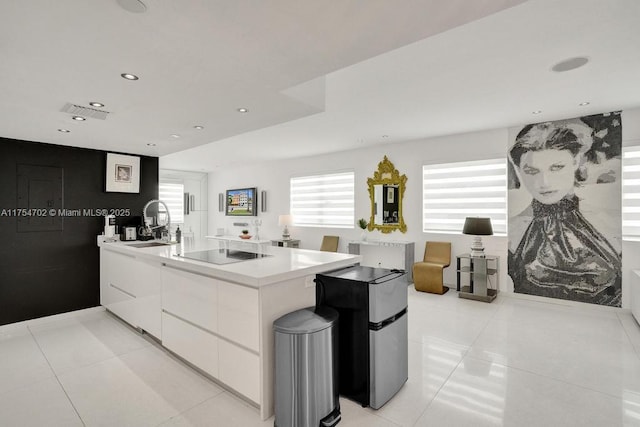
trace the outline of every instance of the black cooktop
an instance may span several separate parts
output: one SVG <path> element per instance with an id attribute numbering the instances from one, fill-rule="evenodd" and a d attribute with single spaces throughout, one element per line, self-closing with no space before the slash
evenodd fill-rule
<path id="1" fill-rule="evenodd" d="M 234 263 L 248 260 L 264 258 L 265 257 L 270 257 L 271 255 L 250 252 L 238 250 L 224 249 L 214 249 L 210 250 L 193 252 L 188 252 L 181 255 L 181 257 L 214 264 L 219 264 L 217 265 Z"/>

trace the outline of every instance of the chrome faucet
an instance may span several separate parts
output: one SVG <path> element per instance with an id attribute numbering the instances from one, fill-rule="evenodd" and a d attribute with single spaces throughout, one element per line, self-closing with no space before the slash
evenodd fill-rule
<path id="1" fill-rule="evenodd" d="M 149 233 L 153 230 L 164 227 L 164 231 L 162 229 L 161 240 L 168 242 L 170 242 L 171 238 L 170 229 L 170 215 L 168 207 L 165 202 L 158 199 L 153 199 L 146 203 L 143 209 L 143 215 L 144 227 Z M 167 215 L 167 221 L 166 225 L 161 225 L 151 226 L 148 221 L 147 210 L 149 206 L 154 203 L 157 203 L 163 205 L 166 211 Z"/>

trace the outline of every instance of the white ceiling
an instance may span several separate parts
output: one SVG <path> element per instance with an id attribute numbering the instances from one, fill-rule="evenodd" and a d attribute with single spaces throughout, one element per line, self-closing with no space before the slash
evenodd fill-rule
<path id="1" fill-rule="evenodd" d="M 144 0 L 148 11 L 138 14 L 124 11 L 115 0 L 90 1 L 73 0 L 0 1 L 0 136 L 12 138 L 163 157 L 161 166 L 187 170 L 208 170 L 230 165 L 241 156 L 244 162 L 311 155 L 366 146 L 481 130 L 640 106 L 640 2 L 636 0 L 339 0 L 328 2 L 289 0 L 252 1 L 248 0 Z M 100 101 L 110 113 L 106 119 L 77 122 L 59 109 L 68 102 L 88 107 L 90 101 Z M 561 74 L 549 71 L 558 60 L 585 55 L 591 61 L 584 67 Z M 141 77 L 134 83 L 119 77 L 125 71 Z M 237 113 L 239 107 L 249 108 L 249 114 Z M 577 105 L 585 100 L 591 103 L 584 108 Z"/>

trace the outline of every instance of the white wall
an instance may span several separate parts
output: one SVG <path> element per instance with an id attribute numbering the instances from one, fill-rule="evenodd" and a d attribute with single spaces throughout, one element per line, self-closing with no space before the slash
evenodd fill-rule
<path id="1" fill-rule="evenodd" d="M 369 197 L 366 181 L 377 169 L 378 164 L 386 154 L 399 172 L 408 176 L 403 203 L 403 212 L 408 231 L 404 234 L 397 231 L 386 235 L 376 231 L 369 234 L 372 239 L 414 241 L 416 246 L 415 260 L 422 260 L 425 242 L 429 240 L 452 241 L 452 266 L 445 270 L 445 283 L 456 286 L 455 255 L 469 251 L 471 236 L 446 234 L 422 233 L 422 165 L 497 158 L 506 156 L 509 136 L 515 129 L 503 129 L 448 136 L 402 143 L 383 145 L 319 156 L 263 163 L 217 170 L 209 174 L 209 229 L 212 233 L 219 228 L 225 228 L 226 234 L 239 235 L 242 227 L 234 227 L 232 222 L 250 222 L 254 217 L 231 218 L 218 211 L 218 194 L 233 188 L 256 187 L 267 192 L 267 212 L 259 212 L 258 216 L 263 222 L 260 232 L 261 239 L 276 239 L 281 237 L 282 229 L 278 225 L 278 215 L 289 213 L 289 180 L 292 176 L 309 175 L 328 172 L 351 170 L 355 172 L 355 219 L 370 217 Z M 290 227 L 292 238 L 301 239 L 301 248 L 318 249 L 323 235 L 340 235 L 339 252 L 347 252 L 348 240 L 359 240 L 361 232 L 354 222 L 354 228 L 346 229 Z M 623 307 L 629 307 L 628 285 L 632 269 L 640 269 L 640 242 L 623 242 Z M 500 289 L 504 292 L 513 292 L 507 284 L 507 236 L 489 236 L 483 238 L 486 253 L 500 256 Z M 640 145 L 640 108 L 623 112 L 623 145 Z"/>

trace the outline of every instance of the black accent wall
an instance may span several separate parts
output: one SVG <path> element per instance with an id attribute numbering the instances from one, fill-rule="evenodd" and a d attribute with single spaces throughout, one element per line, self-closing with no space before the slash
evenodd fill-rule
<path id="1" fill-rule="evenodd" d="M 95 238 L 104 230 L 104 217 L 91 215 L 85 210 L 110 209 L 129 209 L 131 215 L 116 218 L 119 225 L 135 221 L 147 201 L 158 198 L 158 158 L 141 156 L 140 167 L 140 193 L 105 193 L 106 152 L 104 151 L 0 138 L 0 325 L 91 307 L 99 305 L 99 251 Z M 57 210 L 61 202 L 63 209 L 81 209 L 81 215 L 58 218 L 31 218 L 32 227 L 28 227 L 30 218 L 19 217 L 13 210 L 24 205 L 23 195 L 25 191 L 24 172 L 32 174 L 30 184 L 32 197 L 44 200 Z M 62 191 L 62 200 L 58 201 L 60 187 Z"/>

